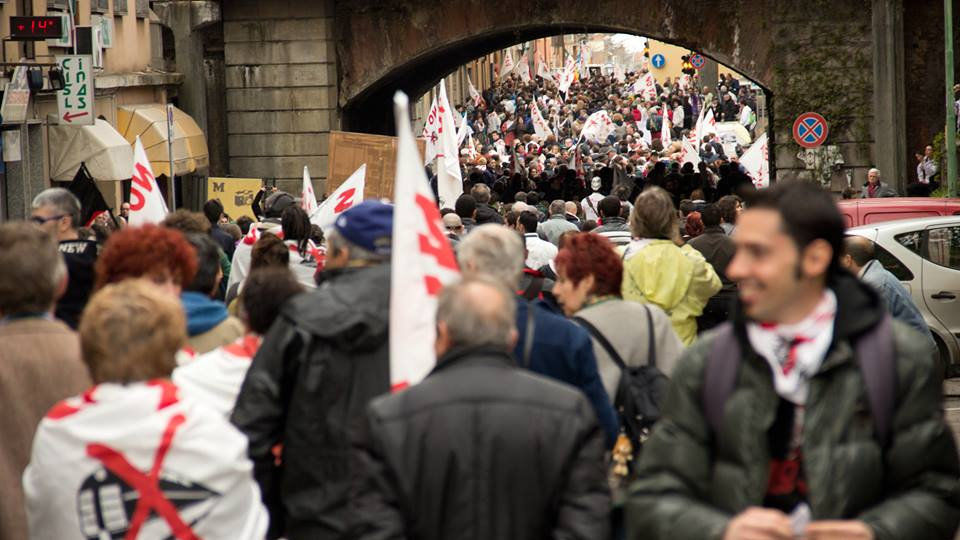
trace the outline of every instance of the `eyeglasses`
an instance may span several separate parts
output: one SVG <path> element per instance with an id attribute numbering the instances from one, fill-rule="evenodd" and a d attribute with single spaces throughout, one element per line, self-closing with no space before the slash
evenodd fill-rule
<path id="1" fill-rule="evenodd" d="M 31 216 L 30 221 L 39 225 L 42 225 L 48 222 L 58 220 L 66 217 L 65 213 L 64 215 L 58 215 L 44 218 L 39 216 Z"/>

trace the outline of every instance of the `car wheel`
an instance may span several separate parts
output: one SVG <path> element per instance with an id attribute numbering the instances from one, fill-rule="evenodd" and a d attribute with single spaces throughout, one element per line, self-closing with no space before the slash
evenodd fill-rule
<path id="1" fill-rule="evenodd" d="M 938 368 L 941 374 L 946 378 L 951 378 L 960 376 L 960 365 L 951 359 L 949 349 L 940 337 L 934 332 L 932 332 L 933 337 L 938 349 Z"/>

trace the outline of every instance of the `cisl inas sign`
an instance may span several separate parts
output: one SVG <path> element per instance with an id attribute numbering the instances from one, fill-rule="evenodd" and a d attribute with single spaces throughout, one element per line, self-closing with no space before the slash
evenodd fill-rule
<path id="1" fill-rule="evenodd" d="M 57 56 L 56 60 L 64 75 L 64 88 L 58 92 L 59 124 L 64 125 L 93 125 L 95 121 L 94 108 L 93 59 L 91 55 L 68 55 L 66 56 Z"/>

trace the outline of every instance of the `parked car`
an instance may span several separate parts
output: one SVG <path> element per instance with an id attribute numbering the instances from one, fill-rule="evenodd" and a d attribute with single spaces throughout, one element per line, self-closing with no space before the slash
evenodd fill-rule
<path id="1" fill-rule="evenodd" d="M 916 197 L 892 197 L 894 198 L 852 199 L 838 201 L 838 205 L 845 219 L 847 227 L 854 227 L 895 220 L 954 215 L 960 215 L 960 199 L 951 199 Z"/>
<path id="2" fill-rule="evenodd" d="M 941 360 L 948 376 L 960 375 L 960 215 L 953 216 L 891 221 L 848 229 L 847 234 L 865 237 L 875 242 L 877 260 L 906 286 L 930 328 L 939 350 Z"/>

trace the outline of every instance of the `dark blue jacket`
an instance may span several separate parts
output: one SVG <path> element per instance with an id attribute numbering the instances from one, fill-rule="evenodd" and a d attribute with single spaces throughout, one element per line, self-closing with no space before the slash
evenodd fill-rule
<path id="1" fill-rule="evenodd" d="M 514 353 L 517 363 L 535 372 L 566 383 L 578 388 L 585 394 L 597 414 L 598 420 L 606 435 L 608 449 L 613 446 L 619 431 L 619 421 L 599 376 L 590 336 L 586 330 L 561 316 L 553 313 L 536 303 L 531 304 L 518 296 L 517 301 L 517 326 L 519 337 Z M 533 344 L 530 354 L 529 365 L 524 366 L 524 354 L 528 309 L 534 309 L 534 327 Z"/>

